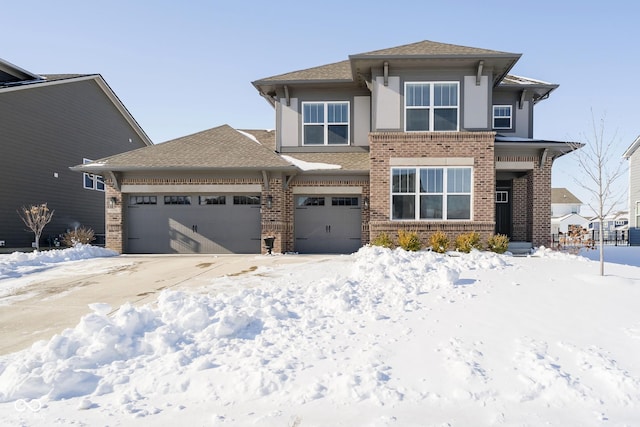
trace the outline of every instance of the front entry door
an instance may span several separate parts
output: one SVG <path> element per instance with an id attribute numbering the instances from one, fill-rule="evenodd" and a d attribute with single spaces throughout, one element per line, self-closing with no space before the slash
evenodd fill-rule
<path id="1" fill-rule="evenodd" d="M 511 186 L 496 186 L 495 205 L 495 215 L 496 223 L 495 234 L 502 234 L 511 237 L 512 233 L 512 219 Z"/>

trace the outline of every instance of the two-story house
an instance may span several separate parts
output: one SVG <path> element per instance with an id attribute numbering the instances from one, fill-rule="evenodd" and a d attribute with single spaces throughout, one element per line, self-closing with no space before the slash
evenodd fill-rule
<path id="1" fill-rule="evenodd" d="M 551 169 L 554 159 L 572 150 L 568 143 L 533 139 L 533 112 L 535 104 L 547 98 L 557 85 L 508 74 L 522 55 L 427 41 L 350 56 L 345 61 L 256 80 L 253 85 L 275 110 L 276 135 L 249 133 L 223 126 L 155 146 L 104 159 L 75 169 L 103 174 L 108 185 L 107 244 L 119 252 L 260 252 L 262 236 L 275 235 L 277 251 L 351 253 L 384 231 L 395 237 L 398 229 L 416 230 L 425 241 L 435 230 L 443 230 L 453 238 L 462 232 L 477 231 L 485 238 L 495 233 L 507 234 L 511 240 L 546 246 L 550 237 Z"/>
<path id="2" fill-rule="evenodd" d="M 628 198 L 629 220 L 629 245 L 640 246 L 640 151 L 637 150 L 640 146 L 640 136 L 638 136 L 625 152 L 622 156 L 629 161 L 629 190 Z"/>
<path id="3" fill-rule="evenodd" d="M 37 74 L 0 59 L 0 206 L 0 246 L 11 248 L 31 247 L 34 235 L 26 229 L 17 212 L 22 206 L 45 203 L 55 212 L 51 222 L 44 229 L 41 245 L 46 246 L 53 243 L 51 236 L 56 236 L 81 225 L 93 229 L 98 236 L 105 234 L 105 186 L 101 176 L 88 173 L 80 175 L 69 170 L 70 166 L 142 147 L 151 145 L 151 141 L 100 74 Z"/>

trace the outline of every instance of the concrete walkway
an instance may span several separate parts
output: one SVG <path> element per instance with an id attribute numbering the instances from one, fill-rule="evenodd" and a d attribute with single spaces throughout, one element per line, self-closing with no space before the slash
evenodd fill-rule
<path id="1" fill-rule="evenodd" d="M 45 273 L 33 273 L 28 276 L 31 284 L 17 289 L 14 301 L 7 305 L 0 305 L 0 355 L 22 350 L 39 340 L 48 339 L 67 328 L 76 326 L 82 315 L 90 313 L 89 304 L 98 302 L 110 304 L 115 311 L 123 303 L 142 304 L 155 301 L 159 292 L 165 289 L 192 289 L 211 284 L 212 278 L 242 274 L 252 271 L 261 266 L 277 266 L 295 263 L 316 262 L 334 257 L 334 255 L 166 255 L 122 255 L 117 257 L 94 259 L 69 263 L 54 267 Z M 40 281 L 38 275 L 44 277 Z"/>

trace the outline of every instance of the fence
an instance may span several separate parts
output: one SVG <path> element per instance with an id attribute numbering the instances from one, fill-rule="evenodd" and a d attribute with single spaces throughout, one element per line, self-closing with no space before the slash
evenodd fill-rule
<path id="1" fill-rule="evenodd" d="M 628 231 L 624 230 L 615 230 L 613 231 L 605 231 L 603 234 L 603 245 L 622 246 L 629 246 L 629 235 Z M 554 247 L 560 245 L 565 245 L 565 242 L 563 240 L 563 234 L 553 234 L 551 236 Z M 593 230 L 589 232 L 589 238 L 595 245 L 599 244 L 599 230 Z"/>

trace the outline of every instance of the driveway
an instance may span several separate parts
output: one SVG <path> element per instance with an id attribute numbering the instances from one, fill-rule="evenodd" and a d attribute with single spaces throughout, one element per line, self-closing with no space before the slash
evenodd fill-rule
<path id="1" fill-rule="evenodd" d="M 97 302 L 110 304 L 114 311 L 123 303 L 142 304 L 155 301 L 159 292 L 165 289 L 194 289 L 210 285 L 216 277 L 244 274 L 262 266 L 279 266 L 294 263 L 316 262 L 336 255 L 279 255 L 273 256 L 255 255 L 122 255 L 115 257 L 94 259 L 64 263 L 44 273 L 32 273 L 28 275 L 29 285 L 18 288 L 9 305 L 0 305 L 0 355 L 22 350 L 39 340 L 48 339 L 67 328 L 76 326 L 80 317 L 91 312 L 88 305 Z"/>

